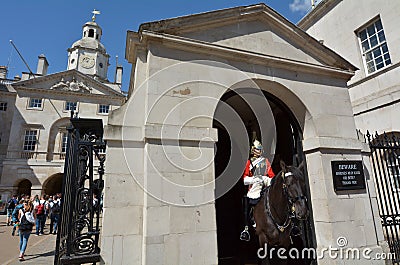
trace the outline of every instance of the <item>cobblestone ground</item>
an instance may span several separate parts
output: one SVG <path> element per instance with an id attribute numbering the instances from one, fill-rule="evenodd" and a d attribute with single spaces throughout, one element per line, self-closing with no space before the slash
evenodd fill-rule
<path id="1" fill-rule="evenodd" d="M 54 253 L 56 237 L 55 235 L 49 235 L 49 222 L 47 222 L 45 230 L 45 235 L 37 236 L 34 235 L 35 227 L 32 234 L 29 238 L 27 249 L 25 255 L 25 261 L 21 262 L 18 260 L 19 250 L 19 237 L 11 235 L 12 230 L 12 226 L 6 226 L 6 215 L 0 215 L 0 264 L 4 265 L 7 264 L 24 264 L 47 265 L 54 264 Z"/>

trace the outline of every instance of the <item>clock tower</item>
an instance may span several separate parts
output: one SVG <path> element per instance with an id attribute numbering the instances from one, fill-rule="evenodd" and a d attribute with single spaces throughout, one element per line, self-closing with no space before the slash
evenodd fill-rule
<path id="1" fill-rule="evenodd" d="M 100 12 L 94 9 L 93 14 L 92 21 L 87 22 L 83 26 L 82 38 L 74 43 L 68 50 L 68 70 L 75 69 L 85 74 L 90 75 L 96 78 L 103 80 L 107 80 L 107 74 L 109 63 L 109 56 L 106 52 L 105 46 L 101 43 L 102 31 L 101 27 L 95 22 L 96 18 L 96 15 L 100 14 Z"/>

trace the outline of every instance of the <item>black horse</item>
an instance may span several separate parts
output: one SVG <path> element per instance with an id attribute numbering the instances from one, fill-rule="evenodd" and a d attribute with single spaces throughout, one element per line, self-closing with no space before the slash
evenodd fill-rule
<path id="1" fill-rule="evenodd" d="M 303 220 L 307 219 L 309 214 L 306 197 L 304 193 L 305 184 L 303 175 L 300 169 L 292 166 L 286 166 L 282 160 L 281 165 L 282 170 L 274 177 L 270 187 L 267 188 L 262 196 L 260 201 L 254 208 L 254 218 L 256 222 L 256 234 L 259 238 L 260 248 L 271 247 L 288 249 L 291 243 L 291 234 L 294 223 L 294 219 Z M 268 262 L 269 253 L 267 253 L 264 263 Z M 285 264 L 286 260 L 282 260 L 281 264 Z"/>

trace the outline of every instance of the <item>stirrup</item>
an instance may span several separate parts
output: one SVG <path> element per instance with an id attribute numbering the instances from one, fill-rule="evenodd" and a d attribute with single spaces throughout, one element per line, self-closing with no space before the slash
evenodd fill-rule
<path id="1" fill-rule="evenodd" d="M 240 236 L 240 240 L 244 241 L 248 241 L 246 242 L 250 241 L 250 235 L 248 231 L 248 226 L 245 226 L 245 229 L 241 232 Z"/>

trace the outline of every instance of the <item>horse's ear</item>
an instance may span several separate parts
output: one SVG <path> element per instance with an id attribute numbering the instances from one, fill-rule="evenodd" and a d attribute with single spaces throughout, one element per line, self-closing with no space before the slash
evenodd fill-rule
<path id="1" fill-rule="evenodd" d="M 284 171 L 285 173 L 286 169 L 286 165 L 284 161 L 282 160 L 280 160 L 280 166 L 283 172 Z"/>

